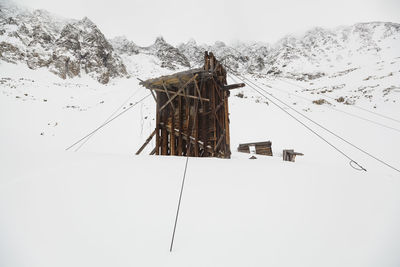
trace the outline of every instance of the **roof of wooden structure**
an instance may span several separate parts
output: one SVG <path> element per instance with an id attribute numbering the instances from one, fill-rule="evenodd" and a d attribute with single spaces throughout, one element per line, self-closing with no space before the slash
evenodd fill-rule
<path id="1" fill-rule="evenodd" d="M 154 86 L 155 87 L 163 86 L 163 82 L 166 87 L 173 86 L 178 86 L 188 81 L 196 75 L 198 79 L 208 78 L 212 78 L 213 76 L 212 72 L 204 70 L 203 68 L 195 68 L 197 69 L 193 69 L 176 73 L 155 78 L 142 81 L 139 84 L 151 90 Z"/>
<path id="2" fill-rule="evenodd" d="M 271 141 L 262 141 L 264 142 L 259 142 L 247 143 L 239 144 L 239 146 L 270 146 L 272 145 Z"/>

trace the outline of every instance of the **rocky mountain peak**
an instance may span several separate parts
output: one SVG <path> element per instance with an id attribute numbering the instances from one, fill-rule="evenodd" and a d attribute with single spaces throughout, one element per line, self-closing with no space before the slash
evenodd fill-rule
<path id="1" fill-rule="evenodd" d="M 46 67 L 52 72 L 65 79 L 88 74 L 102 83 L 108 83 L 111 78 L 119 77 L 127 75 L 126 68 L 118 54 L 114 52 L 113 48 L 97 26 L 91 20 L 86 17 L 81 20 L 68 20 L 57 16 L 43 10 L 36 10 L 32 11 L 20 10 L 15 6 L 2 5 L 0 16 L 0 59 L 13 63 L 24 62 L 32 69 Z"/>
<path id="2" fill-rule="evenodd" d="M 112 38 L 114 39 L 109 40 L 110 43 L 113 47 L 116 52 L 121 55 L 124 54 L 128 55 L 129 56 L 135 55 L 139 53 L 140 47 L 136 45 L 133 41 L 128 40 L 125 36 L 120 36 L 116 37 Z"/>

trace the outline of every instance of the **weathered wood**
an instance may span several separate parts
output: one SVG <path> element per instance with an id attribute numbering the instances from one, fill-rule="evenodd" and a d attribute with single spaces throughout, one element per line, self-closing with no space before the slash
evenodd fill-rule
<path id="1" fill-rule="evenodd" d="M 223 140 L 223 139 L 225 135 L 225 130 L 224 130 L 217 143 L 214 149 L 216 151 L 220 145 Z"/>
<path id="2" fill-rule="evenodd" d="M 207 102 L 211 101 L 209 99 L 195 96 L 191 95 L 186 95 L 182 93 L 179 93 L 176 95 L 180 96 L 184 96 L 189 98 L 196 99 Z M 165 90 L 163 89 L 156 88 L 152 88 L 152 90 L 160 92 L 165 92 Z M 171 94 L 175 94 L 178 92 L 174 91 L 168 90 L 166 91 Z"/>
<path id="3" fill-rule="evenodd" d="M 167 89 L 165 86 L 165 84 L 163 81 L 162 85 L 167 96 L 170 104 L 173 110 L 174 111 L 175 111 L 175 107 L 172 100 L 171 99 L 171 98 Z"/>
<path id="4" fill-rule="evenodd" d="M 182 124 L 183 126 L 182 119 L 182 97 L 179 97 L 178 102 L 178 123 L 177 121 L 179 131 L 178 142 L 178 155 L 181 156 L 183 151 L 182 146 L 183 146 L 183 142 L 182 135 L 180 134 L 182 131 Z"/>
<path id="5" fill-rule="evenodd" d="M 136 155 L 139 155 L 151 140 L 156 133 L 156 130 L 154 130 L 151 134 L 146 140 L 145 142 L 136 153 Z"/>
<path id="6" fill-rule="evenodd" d="M 182 137 L 185 141 L 189 141 L 189 139 L 192 144 L 195 144 L 195 137 L 185 134 L 187 133 L 181 132 L 177 129 L 174 129 L 174 133 L 176 137 L 177 136 L 181 135 Z M 208 145 L 203 145 L 205 144 L 201 141 L 197 141 L 197 143 L 201 149 L 204 149 L 211 153 L 213 151 L 212 147 Z M 167 127 L 166 128 L 170 133 L 172 132 L 171 128 Z"/>
<path id="7" fill-rule="evenodd" d="M 150 89 L 151 94 L 156 103 L 157 103 L 157 99 L 153 91 L 153 89 Z"/>
<path id="8" fill-rule="evenodd" d="M 208 79 L 214 76 L 213 75 L 213 74 L 201 68 L 197 68 L 199 69 L 194 69 L 186 71 L 176 73 L 171 75 L 167 75 L 152 79 L 149 79 L 145 81 L 141 81 L 139 84 L 147 88 L 150 88 L 156 86 L 161 86 L 163 82 L 165 83 L 167 87 L 179 85 L 180 81 L 186 81 L 193 77 L 193 75 L 198 75 L 199 79 Z"/>
<path id="9" fill-rule="evenodd" d="M 269 141 L 265 141 L 267 142 L 258 142 L 239 144 L 238 150 L 239 152 L 250 153 L 250 146 L 254 146 L 256 151 L 255 152 L 256 154 L 269 156 L 273 156 L 272 151 L 272 143 Z"/>
<path id="10" fill-rule="evenodd" d="M 203 107 L 203 99 L 201 97 L 201 93 L 196 80 L 194 81 L 195 87 L 198 95 L 198 99 L 199 98 L 201 102 L 201 106 Z"/>
<path id="11" fill-rule="evenodd" d="M 174 134 L 170 134 L 169 136 L 170 140 L 170 155 L 176 155 L 176 148 L 175 150 L 176 146 L 176 138 Z M 175 108 L 173 109 L 172 120 L 172 128 L 175 128 Z"/>
<path id="12" fill-rule="evenodd" d="M 160 101 L 157 101 L 156 108 L 156 149 L 156 155 L 159 155 L 160 151 L 160 118 L 161 120 L 160 112 L 159 107 L 160 109 Z M 157 98 L 158 100 L 160 95 L 158 92 L 157 94 Z"/>
<path id="13" fill-rule="evenodd" d="M 231 154 L 230 147 L 229 114 L 228 102 L 229 90 L 244 86 L 244 84 L 239 84 L 227 85 L 226 78 L 226 71 L 212 53 L 205 52 L 204 57 L 204 67 L 201 69 L 186 71 L 145 81 L 140 81 L 142 85 L 156 93 L 155 99 L 157 100 L 156 115 L 156 131 L 155 129 L 156 143 L 154 154 L 204 157 L 211 156 L 229 158 Z"/>
<path id="14" fill-rule="evenodd" d="M 194 76 L 185 83 L 173 96 L 159 109 L 162 110 L 171 102 L 171 101 L 177 97 L 179 93 L 185 89 L 187 85 L 191 83 L 192 81 L 196 79 L 197 75 Z"/>
<path id="15" fill-rule="evenodd" d="M 292 149 L 286 149 L 284 150 L 283 151 L 283 159 L 284 161 L 288 161 L 295 162 L 296 155 L 297 157 L 298 155 L 302 156 L 305 154 L 297 152 L 296 152 Z"/>
<path id="16" fill-rule="evenodd" d="M 227 85 L 222 87 L 224 91 L 225 90 L 231 90 L 244 87 L 246 85 L 243 83 L 237 83 L 239 84 L 235 84 Z"/>

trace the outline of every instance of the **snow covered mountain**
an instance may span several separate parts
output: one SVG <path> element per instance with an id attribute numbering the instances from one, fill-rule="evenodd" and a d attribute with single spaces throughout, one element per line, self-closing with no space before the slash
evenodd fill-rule
<path id="1" fill-rule="evenodd" d="M 261 73 L 278 75 L 302 79 L 311 79 L 328 75 L 339 68 L 348 68 L 357 67 L 368 62 L 375 62 L 383 60 L 392 61 L 398 61 L 400 54 L 398 47 L 400 47 L 400 24 L 385 22 L 372 22 L 370 23 L 362 23 L 330 30 L 319 28 L 312 29 L 301 36 L 286 36 L 273 45 L 258 43 L 240 43 L 230 46 L 218 41 L 213 45 L 197 45 L 194 39 L 179 46 L 180 50 L 190 59 L 192 64 L 199 64 L 198 58 L 202 51 L 208 50 L 212 51 L 231 68 L 240 72 L 257 74 Z"/>
<path id="2" fill-rule="evenodd" d="M 219 41 L 212 45 L 198 44 L 192 39 L 175 47 L 169 44 L 161 37 L 157 38 L 153 44 L 147 47 L 141 47 L 124 37 L 118 37 L 108 40 L 94 23 L 87 18 L 78 21 L 58 17 L 43 10 L 30 11 L 11 4 L 0 3 L 0 59 L 11 63 L 24 62 L 32 69 L 44 67 L 64 79 L 79 76 L 87 73 L 102 83 L 108 83 L 110 78 L 134 76 L 137 72 L 137 64 L 146 61 L 156 69 L 177 70 L 201 66 L 204 51 L 213 51 L 219 59 L 231 69 L 244 74 L 267 75 L 307 81 L 322 77 L 341 75 L 375 64 L 392 73 L 398 71 L 397 67 L 400 57 L 400 24 L 387 22 L 379 22 L 363 23 L 331 29 L 315 28 L 300 36 L 286 36 L 273 45 L 257 42 L 228 45 Z"/>
<path id="3" fill-rule="evenodd" d="M 10 3 L 0 3 L 0 59 L 8 62 L 15 63 L 24 62 L 30 69 L 47 68 L 52 72 L 64 79 L 79 76 L 83 73 L 88 74 L 102 83 L 107 83 L 111 78 L 127 76 L 127 74 L 125 66 L 120 58 L 108 41 L 95 24 L 87 18 L 78 21 L 65 19 L 57 17 L 43 10 L 36 10 L 32 11 L 20 8 Z"/>
<path id="4" fill-rule="evenodd" d="M 181 68 L 190 68 L 190 62 L 182 52 L 178 49 L 169 44 L 165 41 L 163 37 L 158 37 L 153 44 L 147 47 L 143 47 L 137 46 L 134 42 L 129 40 L 126 37 L 122 36 L 120 37 L 116 37 L 110 40 L 111 43 L 116 51 L 122 56 L 130 56 L 140 54 L 156 57 L 158 61 L 156 64 L 163 68 L 174 70 Z"/>
<path id="5" fill-rule="evenodd" d="M 90 19 L 74 20 L 60 18 L 42 10 L 33 11 L 0 2 L 0 266 L 36 267 L 71 266 L 160 266 L 187 267 L 223 266 L 236 267 L 248 266 L 369 267 L 400 267 L 400 184 L 399 173 L 307 120 L 300 113 L 315 121 L 391 166 L 400 169 L 400 84 L 399 24 L 375 22 L 328 30 L 317 28 L 299 36 L 288 36 L 272 45 L 257 42 L 228 45 L 220 42 L 210 45 L 197 44 L 194 39 L 174 47 L 160 37 L 151 46 L 141 47 L 124 37 L 108 40 Z M 265 89 L 267 97 L 274 96 L 286 103 L 280 109 L 251 88 L 253 84 L 232 91 L 228 101 L 232 158 L 227 159 L 147 156 L 155 145 L 154 138 L 140 155 L 133 155 L 154 130 L 156 105 L 148 90 L 142 87 L 137 78 L 146 79 L 202 65 L 204 50 L 213 51 L 229 69 L 228 83 L 238 82 L 236 72 Z M 236 150 L 240 143 L 272 140 L 273 157 L 256 155 L 257 160 L 249 160 L 250 155 Z M 168 252 L 184 169 L 186 179 L 173 253 Z M 367 169 L 368 172 L 353 170 L 348 159 L 308 130 L 310 129 Z M 282 161 L 282 149 L 293 149 L 304 154 L 293 162 Z M 67 151 L 78 139 L 83 141 Z M 284 112 L 292 113 L 298 122 Z"/>

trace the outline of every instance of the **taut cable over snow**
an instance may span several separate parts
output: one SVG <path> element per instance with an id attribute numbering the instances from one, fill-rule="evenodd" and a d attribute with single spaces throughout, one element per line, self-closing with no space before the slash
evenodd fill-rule
<path id="1" fill-rule="evenodd" d="M 170 248 L 170 252 L 172 252 L 174 241 L 176 230 L 178 219 L 182 198 L 185 182 L 187 169 L 189 158 L 190 153 L 187 153 L 185 164 L 184 172 L 182 180 L 181 188 L 178 202 L 177 211 L 176 213 L 174 225 L 173 232 L 171 240 Z M 192 142 L 190 142 L 188 148 L 189 152 L 190 151 L 192 146 Z M 193 130 L 195 123 L 192 125 L 192 130 Z M 195 117 L 195 122 L 196 122 L 197 117 Z"/>
<path id="2" fill-rule="evenodd" d="M 125 113 L 129 110 L 136 106 L 138 104 L 145 100 L 145 99 L 151 95 L 152 94 L 148 94 L 142 98 L 134 104 L 130 106 L 123 111 L 118 114 L 109 120 L 102 124 L 94 130 L 89 133 L 71 145 L 67 148 L 64 150 L 68 150 L 76 145 L 87 138 L 91 136 L 99 130 L 108 124 L 113 121 L 117 118 Z"/>
<path id="3" fill-rule="evenodd" d="M 247 81 L 252 85 L 247 84 L 254 90 L 272 103 L 280 109 L 286 113 L 313 133 L 336 150 L 345 157 L 350 160 L 350 166 L 358 170 L 362 170 L 366 171 L 366 169 L 364 168 L 354 160 L 338 148 L 324 138 L 298 119 L 288 112 L 283 108 L 265 95 L 255 88 L 256 87 L 273 98 L 278 101 L 282 104 L 295 112 L 318 126 L 341 140 L 356 149 L 370 157 L 390 168 L 400 173 L 400 170 L 359 147 L 328 129 L 319 123 L 313 120 L 302 113 L 291 107 L 291 106 L 277 98 L 267 91 L 247 78 L 240 75 L 236 75 L 234 74 L 236 78 L 244 82 Z M 354 164 L 358 166 L 359 169 L 354 167 Z M 232 69 L 230 70 L 234 73 Z"/>
<path id="4" fill-rule="evenodd" d="M 182 198 L 184 187 L 186 176 L 187 168 L 189 159 L 189 155 L 186 156 L 184 172 L 182 181 L 181 186 L 180 192 L 177 209 L 175 219 L 173 231 L 171 241 L 170 248 L 170 252 L 172 252 L 174 241 L 176 230 L 178 219 Z M 191 142 L 189 146 L 190 148 L 191 144 Z"/>
<path id="5" fill-rule="evenodd" d="M 400 129 L 395 128 L 376 121 L 369 119 L 366 118 L 359 115 L 353 114 L 349 112 L 343 110 L 337 109 L 329 105 L 324 105 L 322 106 L 347 115 L 364 121 L 369 122 L 378 126 L 395 131 L 399 133 L 400 133 Z M 268 87 L 272 89 L 286 93 L 290 95 L 307 101 L 312 103 L 314 101 L 313 100 L 288 91 L 280 88 L 275 87 L 277 86 L 272 87 L 268 85 L 265 85 Z M 326 96 L 334 100 L 336 99 Z"/>
<path id="6" fill-rule="evenodd" d="M 356 164 L 356 165 L 360 168 L 356 170 L 362 170 L 367 171 L 366 169 L 359 164 L 349 156 L 341 150 L 326 139 L 319 134 L 304 123 L 287 111 L 282 107 L 274 101 L 266 96 L 261 92 L 251 85 L 247 84 L 247 85 L 276 106 L 291 117 L 310 131 L 314 134 L 333 148 L 345 157 L 352 163 Z M 245 82 L 245 80 L 239 77 L 235 75 L 235 77 L 242 81 L 243 82 Z M 230 77 L 234 80 L 235 80 L 232 76 Z M 349 164 L 353 167 L 354 169 L 353 165 Z"/>
<path id="7" fill-rule="evenodd" d="M 375 112 L 361 107 L 353 104 L 354 105 L 349 105 L 351 106 L 370 113 L 381 117 L 384 118 L 391 120 L 395 122 L 400 123 L 400 120 L 390 117 L 386 115 Z M 305 89 L 307 90 L 308 88 L 295 84 L 283 79 L 279 78 L 277 78 L 281 81 L 286 83 L 297 87 L 301 89 Z M 336 99 L 327 95 L 323 95 L 326 97 L 333 100 L 337 100 Z"/>
<path id="8" fill-rule="evenodd" d="M 109 121 L 117 112 L 123 108 L 123 106 L 127 104 L 130 99 L 138 93 L 140 88 L 138 87 L 134 92 L 134 93 L 129 96 L 112 114 L 103 122 L 103 124 Z M 75 152 L 76 152 L 85 144 L 90 140 L 90 138 L 94 136 L 96 132 L 86 138 L 74 151 Z"/>

